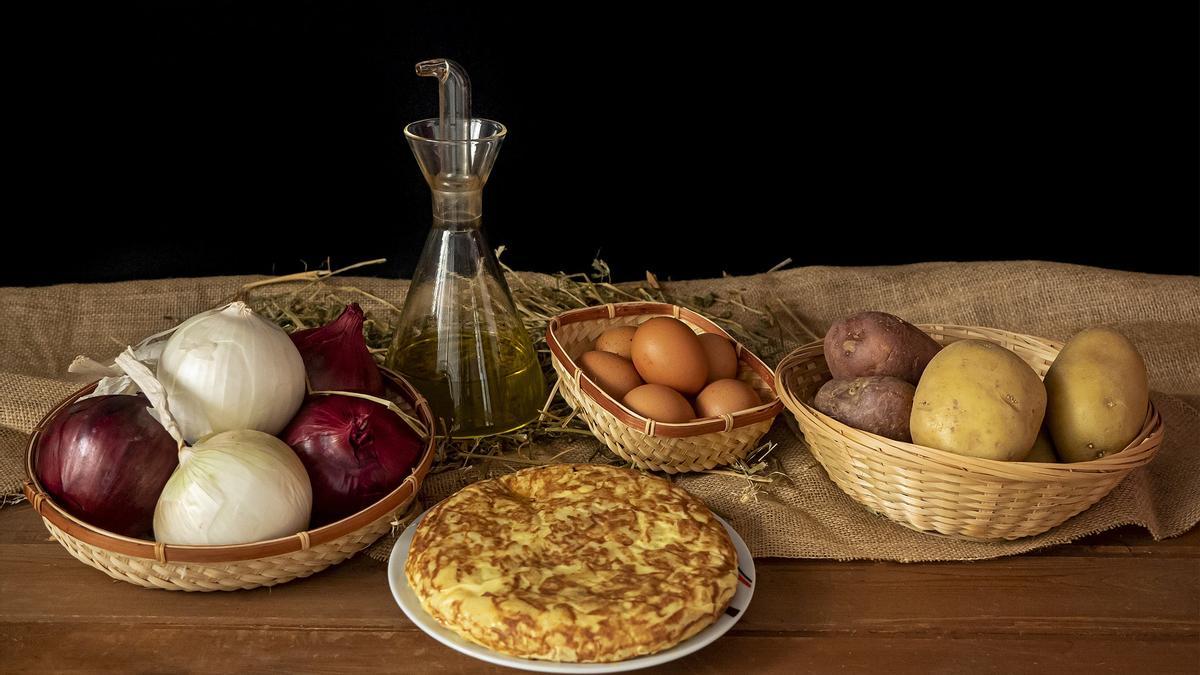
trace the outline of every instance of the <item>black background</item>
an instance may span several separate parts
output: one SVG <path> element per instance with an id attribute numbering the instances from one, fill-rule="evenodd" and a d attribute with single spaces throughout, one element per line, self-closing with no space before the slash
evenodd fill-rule
<path id="1" fill-rule="evenodd" d="M 8 25 L 27 46 L 14 61 L 17 163 L 8 227 L 28 241 L 9 248 L 0 283 L 26 284 L 239 273 L 285 273 L 332 258 L 334 266 L 385 255 L 391 262 L 375 273 L 408 275 L 429 226 L 429 194 L 401 134 L 406 122 L 436 115 L 436 85 L 412 72 L 416 61 L 441 55 L 461 62 L 472 76 L 475 114 L 505 122 L 511 129 L 485 194 L 485 220 L 492 245 L 508 244 L 505 260 L 519 269 L 580 271 L 599 253 L 622 279 L 650 270 L 675 278 L 754 273 L 790 257 L 798 264 L 867 265 L 950 259 L 1048 259 L 1154 272 L 1200 273 L 1197 16 L 1194 2 L 1052 8 L 1042 3 L 949 4 L 935 8 L 850 4 L 786 11 L 775 5 L 694 3 L 649 16 L 649 5 L 562 3 L 520 10 L 497 3 L 485 11 L 457 3 L 113 3 L 47 6 Z"/>

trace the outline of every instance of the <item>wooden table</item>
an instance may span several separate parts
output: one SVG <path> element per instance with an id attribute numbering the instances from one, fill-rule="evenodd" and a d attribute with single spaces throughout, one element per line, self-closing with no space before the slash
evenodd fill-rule
<path id="1" fill-rule="evenodd" d="M 918 564 L 760 559 L 755 599 L 737 628 L 708 648 L 658 671 L 688 673 L 916 672 L 921 673 L 1053 672 L 1120 673 L 1200 672 L 1200 528 L 1173 540 L 1154 542 L 1141 529 L 1127 528 L 1035 554 L 986 562 Z M 0 509 L 0 670 L 13 673 L 87 670 L 236 673 L 241 672 L 381 671 L 435 673 L 481 673 L 502 671 L 454 652 L 415 629 L 392 600 L 383 564 L 361 557 L 308 579 L 250 592 L 194 594 L 144 590 L 111 579 L 73 559 L 53 541 L 27 504 Z"/>

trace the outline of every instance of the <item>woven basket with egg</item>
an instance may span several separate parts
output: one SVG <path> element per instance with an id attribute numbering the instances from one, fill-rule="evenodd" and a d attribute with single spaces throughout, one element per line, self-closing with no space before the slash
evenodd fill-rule
<path id="1" fill-rule="evenodd" d="M 671 473 L 710 469 L 742 459 L 755 448 L 783 407 L 774 391 L 774 377 L 769 367 L 710 320 L 691 310 L 665 303 L 635 302 L 604 305 L 566 312 L 552 319 L 546 334 L 563 397 L 588 424 L 593 433 L 615 453 L 639 467 Z"/>

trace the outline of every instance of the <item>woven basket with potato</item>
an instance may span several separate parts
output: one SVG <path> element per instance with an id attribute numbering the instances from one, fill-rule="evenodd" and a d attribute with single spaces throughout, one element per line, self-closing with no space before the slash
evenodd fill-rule
<path id="1" fill-rule="evenodd" d="M 1162 419 L 1142 391 L 1126 398 L 1143 407 L 1123 415 L 1129 441 L 1115 448 L 1090 447 L 1086 439 L 1071 448 L 1072 426 L 1088 426 L 1089 403 L 1077 391 L 1089 375 L 1069 373 L 1046 383 L 1051 394 L 1040 393 L 1048 422 L 1058 421 L 1059 456 L 1080 461 L 1060 462 L 1047 445 L 1046 433 L 1039 434 L 1040 420 L 1006 426 L 995 420 L 980 421 L 984 409 L 1019 421 L 1027 399 L 1037 399 L 1042 379 L 1065 347 L 1062 343 L 991 328 L 947 325 L 924 325 L 917 327 L 942 347 L 966 340 L 979 341 L 937 354 L 915 386 L 874 377 L 836 382 L 820 393 L 832 377 L 825 351 L 830 341 L 809 343 L 788 355 L 776 369 L 777 390 L 785 406 L 793 413 L 814 456 L 841 490 L 870 510 L 916 530 L 970 540 L 1014 539 L 1040 534 L 1097 503 L 1133 470 L 1151 462 L 1163 439 Z M 996 351 L 997 346 L 1030 367 L 1028 394 L 1008 394 L 991 368 L 1012 359 Z M 1109 410 L 1125 404 L 1120 392 L 1095 403 Z M 864 430 L 817 410 L 818 397 L 823 408 L 877 432 Z M 887 409 L 907 395 L 913 414 Z M 855 349 L 854 336 L 834 341 L 834 349 Z M 986 352 L 973 373 L 969 352 Z M 853 410 L 857 398 L 871 398 L 869 409 Z M 972 398 L 971 390 L 987 393 L 990 400 Z M 919 442 L 923 439 L 957 451 L 939 449 Z M 912 442 L 886 437 L 911 433 Z M 1076 378 L 1065 387 L 1061 381 L 1068 375 Z"/>

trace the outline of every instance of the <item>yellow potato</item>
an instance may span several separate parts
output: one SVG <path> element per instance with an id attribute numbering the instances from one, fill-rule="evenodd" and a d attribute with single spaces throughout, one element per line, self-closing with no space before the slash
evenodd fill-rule
<path id="1" fill-rule="evenodd" d="M 1047 430 L 1044 424 L 1037 436 L 1034 444 L 1028 455 L 1022 460 L 1028 462 L 1051 463 L 1056 463 L 1059 461 Z"/>
<path id="2" fill-rule="evenodd" d="M 1045 378 L 1048 400 L 1047 415 L 1051 437 L 1063 462 L 1077 462 L 1095 459 L 1121 451 L 1137 436 L 1146 414 L 1149 398 L 1148 378 L 1143 359 L 1129 340 L 1116 331 L 1104 327 L 1083 330 L 1069 341 L 1051 366 Z"/>
<path id="3" fill-rule="evenodd" d="M 910 422 L 911 435 L 915 443 L 967 456 L 1006 461 L 1021 461 L 1030 452 L 1043 420 L 1046 406 L 1046 392 L 1036 373 L 1015 354 L 996 344 L 980 340 L 963 340 L 945 347 L 929 362 L 917 386 Z"/>

